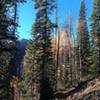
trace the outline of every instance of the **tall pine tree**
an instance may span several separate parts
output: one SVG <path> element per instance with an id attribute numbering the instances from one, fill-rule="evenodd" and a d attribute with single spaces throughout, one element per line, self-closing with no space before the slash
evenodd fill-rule
<path id="1" fill-rule="evenodd" d="M 86 17 L 86 9 L 84 0 L 82 0 L 80 10 L 79 16 L 79 20 L 77 21 L 79 21 L 78 26 L 78 51 L 79 61 L 79 65 L 77 66 L 80 66 L 80 71 L 81 77 L 80 75 L 81 79 L 83 77 L 87 77 L 89 69 L 90 62 L 89 58 L 90 54 L 90 49 L 89 51 L 90 47 L 89 40 L 89 35 L 87 26 Z"/>
<path id="2" fill-rule="evenodd" d="M 17 15 L 16 10 L 17 3 L 22 2 L 22 0 L 21 1 L 19 0 L 20 1 L 15 0 L 11 1 L 13 0 L 0 0 L 0 100 L 11 100 L 10 95 L 10 76 L 11 62 L 15 54 L 16 50 L 16 45 L 17 39 L 15 34 L 16 30 L 17 23 L 16 22 Z M 12 13 L 9 12 L 12 11 Z"/>
<path id="3" fill-rule="evenodd" d="M 37 80 L 39 76 L 37 75 L 37 71 L 35 69 L 34 64 L 35 50 L 34 45 L 34 41 L 30 40 L 30 43 L 29 41 L 28 45 L 26 49 L 26 53 L 24 57 L 23 63 L 24 71 L 23 69 L 22 79 L 23 79 L 20 83 L 20 89 L 22 93 L 23 99 L 27 100 L 28 99 L 33 98 L 33 96 L 37 98 L 39 97 L 37 97 L 38 93 L 36 91 L 34 94 L 34 92 L 36 88 L 34 83 L 36 83 L 36 79 Z"/>
<path id="4" fill-rule="evenodd" d="M 0 99 L 3 100 L 3 99 L 6 100 L 10 100 L 10 89 L 9 91 L 10 87 L 10 78 L 9 80 L 10 76 L 9 69 L 11 68 L 9 68 L 10 66 L 9 65 L 14 53 L 12 49 L 13 47 L 14 49 L 14 44 L 12 48 L 12 46 L 13 42 L 15 44 L 9 37 L 10 36 L 8 36 L 10 32 L 9 29 L 9 20 L 10 20 L 7 13 L 7 8 L 8 10 L 7 6 L 7 2 L 5 1 L 4 1 L 0 3 Z"/>
<path id="5" fill-rule="evenodd" d="M 55 69 L 53 65 L 52 53 L 51 42 L 51 31 L 52 33 L 51 29 L 53 25 L 49 17 L 52 12 L 54 8 L 54 4 L 55 0 L 33 0 L 35 3 L 35 9 L 37 10 L 35 23 L 34 24 L 32 33 L 33 37 L 35 53 L 34 62 L 34 68 L 32 69 L 36 69 L 32 72 L 34 73 L 34 71 L 37 71 L 38 79 L 36 77 L 35 81 L 38 85 L 39 83 L 40 90 L 39 88 L 40 94 L 40 100 L 50 100 L 52 98 L 53 94 L 53 89 L 52 89 L 54 85 L 54 77 L 55 75 L 54 71 Z"/>
<path id="6" fill-rule="evenodd" d="M 91 31 L 92 41 L 93 45 L 92 43 L 92 47 L 93 53 L 92 51 L 93 59 L 93 66 L 92 64 L 94 74 L 97 75 L 95 74 L 100 74 L 100 0 L 93 0 L 93 11 L 91 17 L 91 26 L 92 30 Z"/>

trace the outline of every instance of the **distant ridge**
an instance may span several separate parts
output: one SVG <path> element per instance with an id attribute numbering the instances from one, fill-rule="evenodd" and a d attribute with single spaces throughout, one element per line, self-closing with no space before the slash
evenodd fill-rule
<path id="1" fill-rule="evenodd" d="M 25 39 L 21 39 L 20 41 L 19 39 L 17 46 L 18 44 L 17 48 L 17 52 L 13 60 L 12 61 L 13 65 L 10 71 L 12 76 L 13 75 L 20 77 L 22 72 L 23 67 L 22 64 L 25 53 L 26 48 L 28 44 L 29 40 Z"/>

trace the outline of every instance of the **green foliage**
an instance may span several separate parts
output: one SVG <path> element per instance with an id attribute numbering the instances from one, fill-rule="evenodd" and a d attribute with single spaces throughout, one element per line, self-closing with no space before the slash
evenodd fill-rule
<path id="1" fill-rule="evenodd" d="M 27 69 L 25 69 L 22 76 L 22 79 L 19 85 L 20 90 L 22 94 L 23 99 L 25 100 L 29 100 L 30 96 L 31 96 L 29 90 L 29 78 L 30 80 L 29 76 L 29 72 L 28 74 Z M 29 69 L 28 68 L 28 70 L 29 70 Z"/>
<path id="2" fill-rule="evenodd" d="M 92 68 L 94 69 L 94 73 L 96 76 L 97 72 L 99 75 L 100 71 L 100 9 L 99 11 L 100 7 L 100 0 L 94 0 L 93 5 L 93 11 L 91 17 L 91 25 L 92 31 L 91 29 L 92 43 L 92 53 L 93 57 L 92 55 L 93 61 Z"/>
<path id="3" fill-rule="evenodd" d="M 32 73 L 33 68 L 34 64 L 33 60 L 34 62 L 35 48 L 34 50 L 33 46 L 34 48 L 33 41 L 30 41 L 27 47 L 25 56 L 24 57 L 23 63 L 24 71 L 23 69 L 22 79 L 19 86 L 22 93 L 23 98 L 26 100 L 31 99 L 29 98 L 33 95 L 31 94 L 32 90 L 31 92 L 29 88 L 31 87 L 32 81 L 33 79 L 37 79 L 38 77 L 39 76 L 35 77 L 36 76 L 32 75 L 36 73 Z M 36 78 L 33 78 L 34 77 Z"/>
<path id="4" fill-rule="evenodd" d="M 85 9 L 86 11 L 85 4 L 84 0 L 81 2 L 81 5 L 79 17 L 78 33 L 78 49 L 79 61 L 80 61 L 78 66 L 80 66 L 81 76 L 82 77 L 87 76 L 89 71 L 90 65 L 90 46 L 89 35 L 87 26 L 86 17 L 86 13 Z"/>
<path id="5" fill-rule="evenodd" d="M 54 84 L 54 70 L 52 54 L 51 41 L 51 29 L 53 28 L 53 24 L 50 19 L 49 17 L 52 13 L 55 7 L 54 5 L 55 3 L 54 1 L 56 0 L 33 0 L 34 2 L 35 9 L 37 10 L 36 15 L 36 19 L 34 24 L 32 28 L 32 41 L 28 49 L 27 48 L 28 55 L 28 59 L 26 56 L 26 61 L 27 59 L 30 63 L 28 64 L 27 62 L 27 67 L 31 66 L 31 72 L 32 70 L 31 77 L 32 82 L 33 86 L 35 84 L 39 84 L 40 88 L 39 91 L 40 89 L 41 97 L 40 95 L 41 99 L 44 98 L 46 98 L 46 100 L 50 98 L 51 97 L 46 97 L 46 95 L 50 93 L 49 89 L 51 90 L 53 90 L 49 88 L 53 88 Z M 44 90 L 47 85 L 47 89 L 48 90 L 44 91 L 43 88 Z M 45 80 L 48 80 L 47 84 L 45 84 Z"/>
<path id="6" fill-rule="evenodd" d="M 14 57 L 14 56 L 16 52 L 16 45 L 17 39 L 15 34 L 17 23 L 16 24 L 16 19 L 15 15 L 17 16 L 15 12 L 16 12 L 16 6 L 14 6 L 18 4 L 17 3 L 21 2 L 16 0 L 12 1 L 8 0 L 3 0 L 1 1 L 0 2 L 0 100 L 11 100 L 10 95 L 10 78 L 11 78 L 10 74 L 10 70 L 12 66 L 12 63 L 11 62 Z M 13 10 L 13 11 L 11 14 L 10 11 L 12 8 Z"/>

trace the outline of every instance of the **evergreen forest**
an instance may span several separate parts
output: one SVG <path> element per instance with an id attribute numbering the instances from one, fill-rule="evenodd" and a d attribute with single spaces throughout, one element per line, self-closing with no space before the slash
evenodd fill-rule
<path id="1" fill-rule="evenodd" d="M 59 7 L 58 0 L 31 0 L 33 3 L 33 8 L 35 11 L 35 16 L 34 21 L 31 27 L 31 32 L 27 34 L 31 35 L 31 39 L 20 39 L 18 33 L 18 27 L 22 26 L 18 22 L 20 16 L 18 11 L 19 5 L 25 6 L 23 4 L 27 4 L 28 0 L 0 0 L 0 100 L 100 100 L 100 0 L 92 0 L 92 7 L 91 16 L 87 16 L 87 7 L 86 0 L 81 0 L 80 6 L 78 14 L 77 24 L 78 25 L 74 24 L 73 16 L 70 10 L 67 14 L 67 21 L 62 25 L 59 24 L 60 17 L 59 16 L 60 12 L 59 11 Z M 87 21 L 87 17 L 90 19 Z M 29 14 L 25 16 L 30 16 Z M 77 29 L 75 29 L 77 25 Z M 74 4 L 71 5 L 74 6 Z"/>

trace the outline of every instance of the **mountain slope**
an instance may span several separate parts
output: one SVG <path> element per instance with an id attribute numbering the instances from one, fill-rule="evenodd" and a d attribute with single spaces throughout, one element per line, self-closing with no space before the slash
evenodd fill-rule
<path id="1" fill-rule="evenodd" d="M 13 60 L 12 59 L 13 67 L 11 69 L 11 74 L 17 76 L 19 76 L 20 78 L 20 76 L 22 72 L 21 72 L 23 68 L 22 69 L 23 65 L 22 67 L 23 57 L 24 57 L 26 48 L 29 41 L 30 40 L 23 39 L 21 40 L 19 40 L 17 50 L 17 52 Z"/>

